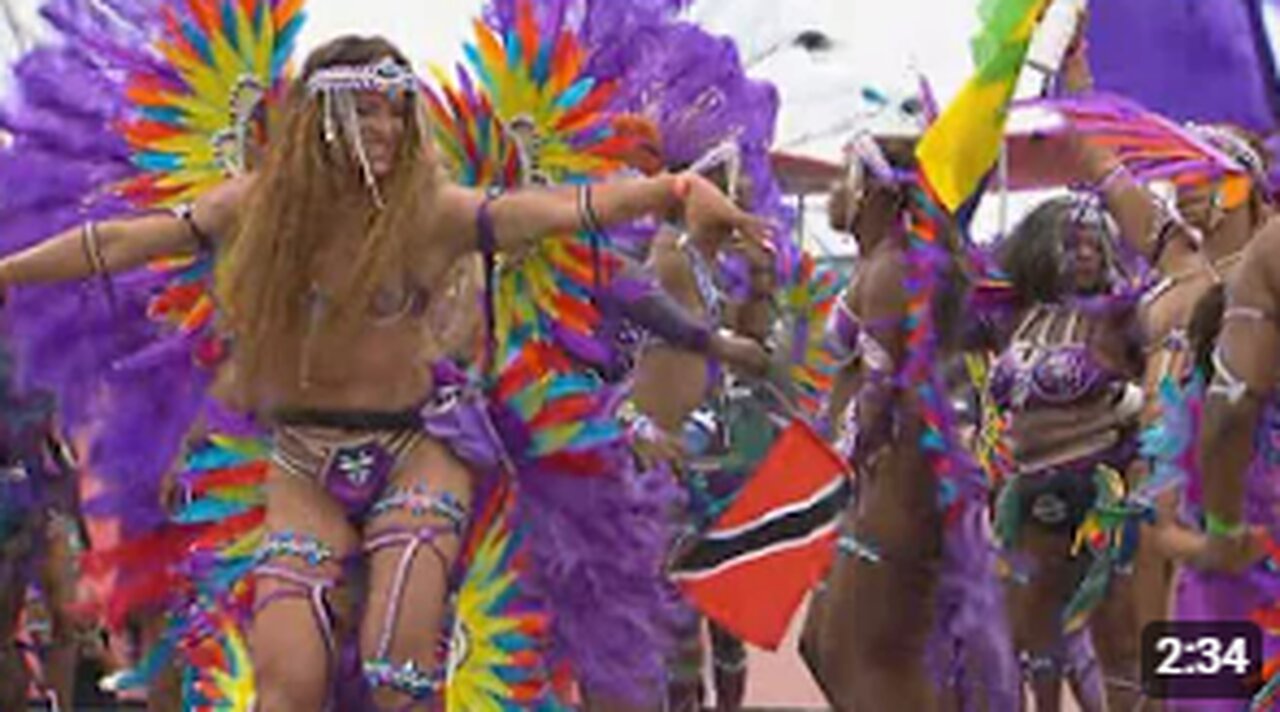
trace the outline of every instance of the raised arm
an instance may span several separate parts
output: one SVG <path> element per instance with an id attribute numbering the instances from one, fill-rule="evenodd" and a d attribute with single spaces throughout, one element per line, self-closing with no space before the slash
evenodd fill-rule
<path id="1" fill-rule="evenodd" d="M 1075 136 L 1073 145 L 1077 166 L 1077 179 L 1084 184 L 1092 186 L 1101 193 L 1108 211 L 1118 224 L 1122 238 L 1164 274 L 1175 273 L 1194 266 L 1201 260 L 1193 237 L 1182 223 L 1172 220 L 1150 191 L 1132 178 L 1111 150 Z M 1087 26 L 1087 20 L 1079 25 L 1077 38 L 1064 62 L 1062 77 L 1066 91 L 1071 94 L 1085 94 L 1093 89 L 1093 75 L 1088 56 L 1088 43 L 1083 40 Z"/>
<path id="2" fill-rule="evenodd" d="M 128 271 L 160 256 L 194 253 L 207 243 L 226 235 L 231 231 L 239 205 L 251 179 L 246 177 L 231 180 L 209 191 L 189 209 L 171 214 L 159 213 L 131 219 L 87 223 L 65 231 L 27 249 L 0 259 L 0 294 L 15 286 L 82 279 L 96 274 Z"/>
<path id="3" fill-rule="evenodd" d="M 530 188 L 506 194 L 491 201 L 487 208 L 497 248 L 504 251 L 514 251 L 542 237 L 598 227 L 603 228 L 625 223 L 650 215 L 664 216 L 682 210 L 686 220 L 710 221 L 740 230 L 761 241 L 765 240 L 765 224 L 738 208 L 711 183 L 697 174 L 687 174 L 628 179 L 582 187 Z M 478 216 L 486 198 L 481 192 L 448 186 L 443 199 L 444 213 L 450 223 L 449 233 L 459 251 L 471 251 L 479 248 Z"/>
<path id="4" fill-rule="evenodd" d="M 1135 180 L 1110 150 L 1081 139 L 1077 145 L 1081 181 L 1095 188 L 1101 193 L 1108 211 L 1119 225 L 1121 237 L 1164 274 L 1173 274 L 1198 266 L 1204 258 L 1200 253 L 1197 241 L 1184 223 L 1175 219 L 1150 191 Z"/>

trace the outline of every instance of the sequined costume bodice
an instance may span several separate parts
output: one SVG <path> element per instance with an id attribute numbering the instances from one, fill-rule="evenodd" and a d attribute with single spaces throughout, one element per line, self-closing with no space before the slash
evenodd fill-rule
<path id="1" fill-rule="evenodd" d="M 993 367 L 990 384 L 992 398 L 1000 408 L 1015 411 L 1045 407 L 1065 407 L 1097 397 L 1121 378 L 1097 359 L 1088 344 L 1081 339 L 1082 319 L 1077 311 L 1067 315 L 1068 322 L 1060 336 L 1051 339 L 1049 331 L 1061 313 L 1050 307 L 1036 307 L 1024 320 L 1015 333 L 1011 343 L 999 357 Z"/>

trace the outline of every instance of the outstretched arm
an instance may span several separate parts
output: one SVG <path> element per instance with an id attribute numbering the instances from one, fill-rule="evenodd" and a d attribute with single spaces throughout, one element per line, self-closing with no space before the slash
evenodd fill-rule
<path id="1" fill-rule="evenodd" d="M 157 214 L 131 219 L 89 223 L 67 230 L 25 250 L 0 259 L 0 293 L 13 286 L 57 282 L 85 278 L 95 274 L 121 272 L 140 266 L 157 257 L 195 253 L 205 241 L 216 239 L 231 231 L 237 209 L 248 184 L 247 177 L 225 182 L 200 198 L 184 218 L 174 214 Z"/>
<path id="2" fill-rule="evenodd" d="M 764 241 L 765 224 L 739 209 L 710 182 L 695 173 L 613 181 L 585 187 L 531 188 L 509 193 L 492 200 L 487 209 L 498 250 L 514 251 L 542 237 L 591 228 L 594 221 L 600 229 L 625 223 L 650 215 L 665 216 L 674 211 L 683 211 L 686 221 L 700 220 L 740 230 Z M 481 192 L 454 187 L 445 189 L 444 212 L 451 224 L 450 233 L 459 251 L 472 251 L 479 247 L 477 216 L 485 199 Z"/>

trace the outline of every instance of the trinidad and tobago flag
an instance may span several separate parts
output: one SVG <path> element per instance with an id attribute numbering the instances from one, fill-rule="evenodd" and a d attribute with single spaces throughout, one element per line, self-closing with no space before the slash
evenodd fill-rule
<path id="1" fill-rule="evenodd" d="M 823 579 L 833 562 L 837 547 L 839 520 L 850 495 L 849 470 L 844 460 L 804 422 L 795 419 L 781 434 L 736 499 L 715 524 L 677 557 L 669 573 L 672 580 L 701 612 L 744 641 L 769 650 L 777 649 L 805 595 Z"/>

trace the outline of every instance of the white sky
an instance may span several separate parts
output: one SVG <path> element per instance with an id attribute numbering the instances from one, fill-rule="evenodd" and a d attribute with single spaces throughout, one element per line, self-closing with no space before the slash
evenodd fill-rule
<path id="1" fill-rule="evenodd" d="M 944 104 L 968 75 L 971 67 L 966 43 L 976 27 L 976 0 L 697 0 L 692 16 L 712 30 L 734 36 L 745 58 L 768 56 L 753 67 L 753 75 L 776 82 L 781 91 L 784 106 L 778 134 L 780 146 L 833 159 L 846 135 L 828 130 L 852 113 L 852 99 L 862 86 L 870 85 L 891 91 L 911 88 L 912 67 L 926 73 Z M 303 52 L 334 35 L 351 31 L 386 35 L 423 67 L 428 61 L 449 64 L 459 59 L 461 46 L 470 34 L 469 22 L 481 5 L 480 0 L 307 0 L 309 19 L 300 41 Z M 769 53 L 804 30 L 820 30 L 835 40 L 834 51 L 817 58 L 795 49 Z M 39 0 L 6 0 L 24 22 L 38 31 L 35 9 Z M 17 43 L 0 22 L 0 61 L 9 61 L 16 52 Z M 797 144 L 797 138 L 815 135 L 823 138 Z M 6 81 L 0 71 L 0 87 Z"/>

